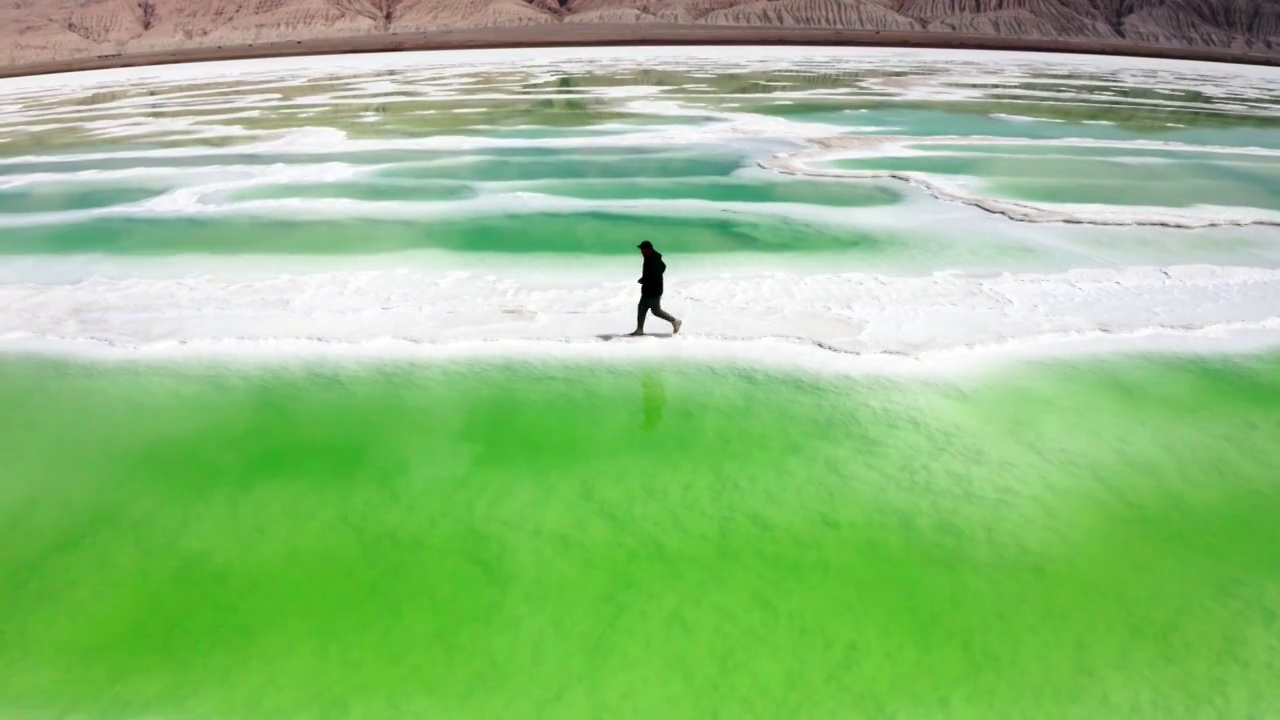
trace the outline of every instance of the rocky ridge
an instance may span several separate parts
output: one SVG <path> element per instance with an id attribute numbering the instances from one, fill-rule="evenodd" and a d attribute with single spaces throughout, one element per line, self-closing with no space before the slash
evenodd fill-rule
<path id="1" fill-rule="evenodd" d="M 258 43 L 555 23 L 665 23 L 853 29 L 894 32 L 932 32 L 1005 37 L 1126 42 L 1172 47 L 1225 49 L 1280 55 L 1280 0 L 0 0 L 0 66 L 144 52 L 157 52 Z"/>

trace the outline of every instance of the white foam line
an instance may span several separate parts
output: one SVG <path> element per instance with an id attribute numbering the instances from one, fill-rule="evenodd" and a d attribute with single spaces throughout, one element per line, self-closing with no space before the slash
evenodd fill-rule
<path id="1" fill-rule="evenodd" d="M 635 284 L 556 276 L 528 280 L 462 271 L 435 273 L 378 270 L 290 275 L 235 281 L 206 277 L 111 280 L 100 278 L 58 285 L 0 284 L 0 351 L 81 354 L 134 358 L 223 356 L 420 357 L 512 356 L 727 359 L 760 364 L 789 364 L 838 372 L 915 371 L 948 372 L 1001 358 L 1128 350 L 1221 351 L 1280 347 L 1280 270 L 1210 266 L 1173 266 L 985 276 L 950 273 L 911 277 L 858 274 L 795 276 L 776 273 L 671 278 L 667 309 L 686 319 L 686 335 L 639 344 L 606 334 L 629 330 L 634 316 Z"/>

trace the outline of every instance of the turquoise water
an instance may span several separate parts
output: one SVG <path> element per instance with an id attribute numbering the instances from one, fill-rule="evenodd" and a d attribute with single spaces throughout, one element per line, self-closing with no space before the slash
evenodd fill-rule
<path id="1" fill-rule="evenodd" d="M 678 252 L 713 252 L 743 250 L 816 250 L 851 249 L 875 245 L 887 240 L 853 228 L 827 228 L 794 224 L 782 219 L 725 216 L 719 217 L 667 218 L 616 211 L 572 214 L 489 214 L 474 218 L 448 218 L 418 223 L 344 219 L 306 222 L 266 219 L 105 221 L 8 230 L 2 246 L 11 254 L 105 252 L 158 254 L 184 252 L 221 253 L 370 253 L 419 248 L 440 248 L 458 251 L 524 253 L 633 254 L 640 240 L 661 236 L 666 249 Z"/>
<path id="2" fill-rule="evenodd" d="M 436 54 L 219 65 L 0 83 L 0 718 L 27 720 L 288 720 L 426 718 L 1239 718 L 1280 716 L 1280 417 L 1278 171 L 1280 80 L 1271 70 L 1070 58 L 771 48 L 769 54 L 736 50 L 545 50 L 518 56 Z M 818 148 L 858 154 L 837 166 L 917 173 L 1028 207 L 1023 223 L 899 179 L 831 177 L 780 163 L 800 152 L 812 168 L 834 160 Z M 641 240 L 655 242 L 669 266 L 664 307 L 686 320 L 678 337 L 652 319 L 654 337 L 631 340 Z M 1111 225 L 1074 213 L 1072 204 L 1103 205 Z"/>

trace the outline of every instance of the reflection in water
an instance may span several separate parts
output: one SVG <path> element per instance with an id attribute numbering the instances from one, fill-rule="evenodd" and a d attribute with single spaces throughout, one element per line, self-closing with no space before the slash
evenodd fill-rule
<path id="1" fill-rule="evenodd" d="M 653 431 L 661 422 L 666 402 L 666 387 L 658 373 L 651 370 L 644 370 L 641 376 L 643 424 L 642 429 L 646 431 Z"/>

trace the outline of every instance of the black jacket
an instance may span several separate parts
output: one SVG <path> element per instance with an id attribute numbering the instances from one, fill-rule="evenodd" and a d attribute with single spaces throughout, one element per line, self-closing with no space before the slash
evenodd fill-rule
<path id="1" fill-rule="evenodd" d="M 642 287 L 642 296 L 649 297 L 661 296 L 663 292 L 663 274 L 666 268 L 660 253 L 651 251 L 644 256 L 643 274 L 639 282 Z"/>

